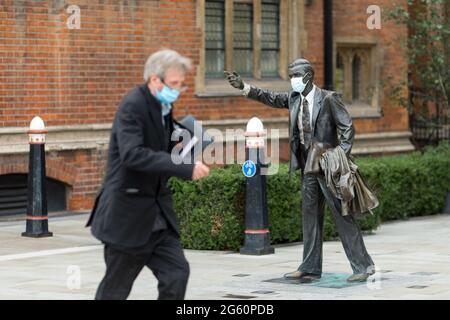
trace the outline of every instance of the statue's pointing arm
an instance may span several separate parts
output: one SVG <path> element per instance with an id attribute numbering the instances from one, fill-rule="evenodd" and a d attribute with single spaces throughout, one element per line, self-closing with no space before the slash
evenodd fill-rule
<path id="1" fill-rule="evenodd" d="M 231 86 L 232 86 L 243 91 L 244 96 L 249 98 L 263 103 L 271 107 L 278 108 L 288 108 L 288 102 L 289 96 L 288 92 L 276 92 L 268 90 L 255 87 L 248 84 L 243 81 L 240 76 L 236 71 L 232 72 L 224 71 L 224 73 Z"/>

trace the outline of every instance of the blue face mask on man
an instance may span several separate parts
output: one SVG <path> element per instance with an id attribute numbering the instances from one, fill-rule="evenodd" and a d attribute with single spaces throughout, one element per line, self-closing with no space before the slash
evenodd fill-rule
<path id="1" fill-rule="evenodd" d="M 162 90 L 160 91 L 157 90 L 156 95 L 157 99 L 163 104 L 171 104 L 175 101 L 176 101 L 180 94 L 180 90 L 174 89 L 169 88 L 165 83 L 164 86 Z"/>

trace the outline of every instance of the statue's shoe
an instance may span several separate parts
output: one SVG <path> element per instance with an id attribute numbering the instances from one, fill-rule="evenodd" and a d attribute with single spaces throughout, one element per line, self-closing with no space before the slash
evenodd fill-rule
<path id="1" fill-rule="evenodd" d="M 363 282 L 367 281 L 367 280 L 371 274 L 367 273 L 362 273 L 364 274 L 354 274 L 347 279 L 347 282 L 353 283 L 351 282 Z"/>
<path id="2" fill-rule="evenodd" d="M 307 273 L 302 272 L 297 270 L 297 271 L 292 272 L 288 273 L 285 274 L 284 277 L 286 280 L 297 280 L 301 283 L 310 283 L 310 282 L 319 280 L 322 277 L 319 275 Z"/>

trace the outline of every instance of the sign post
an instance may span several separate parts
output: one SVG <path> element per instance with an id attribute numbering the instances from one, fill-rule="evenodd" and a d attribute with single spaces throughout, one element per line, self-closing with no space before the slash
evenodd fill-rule
<path id="1" fill-rule="evenodd" d="M 243 174 L 247 177 L 246 186 L 245 237 L 244 245 L 240 250 L 240 254 L 253 255 L 262 255 L 274 253 L 274 248 L 270 246 L 270 236 L 266 192 L 266 179 L 265 175 L 261 175 L 261 168 L 264 164 L 265 133 L 260 119 L 254 117 L 248 121 L 245 137 L 246 135 L 246 147 L 248 150 L 248 155 L 247 160 L 242 167 Z"/>

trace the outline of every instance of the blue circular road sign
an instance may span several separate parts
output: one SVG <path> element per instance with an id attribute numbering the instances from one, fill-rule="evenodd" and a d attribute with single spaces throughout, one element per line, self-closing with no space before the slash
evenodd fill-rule
<path id="1" fill-rule="evenodd" d="M 256 172 L 256 166 L 254 162 L 250 160 L 248 160 L 243 164 L 242 169 L 244 175 L 249 178 L 254 176 Z"/>

